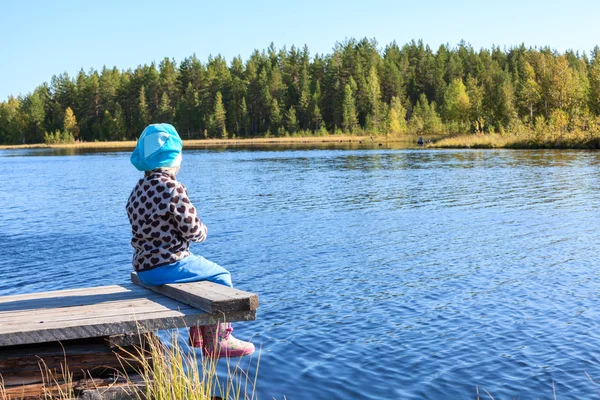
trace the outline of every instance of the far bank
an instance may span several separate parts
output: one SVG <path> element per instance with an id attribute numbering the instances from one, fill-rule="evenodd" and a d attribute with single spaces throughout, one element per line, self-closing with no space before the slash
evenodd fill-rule
<path id="1" fill-rule="evenodd" d="M 406 142 L 413 144 L 417 143 L 419 136 L 411 135 L 394 136 L 366 135 L 357 136 L 351 135 L 332 135 L 330 136 L 277 137 L 222 139 L 207 139 L 183 140 L 184 147 L 188 148 L 209 146 L 264 145 L 307 144 L 334 143 L 377 144 Z M 136 146 L 136 141 L 110 141 L 108 142 L 78 142 L 72 143 L 50 144 L 0 145 L 0 150 L 21 149 L 46 149 L 50 148 L 63 149 L 92 149 L 125 150 L 132 149 Z"/>

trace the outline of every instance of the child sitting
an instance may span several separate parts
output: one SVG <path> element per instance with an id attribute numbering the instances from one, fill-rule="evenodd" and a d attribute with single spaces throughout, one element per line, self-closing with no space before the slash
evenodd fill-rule
<path id="1" fill-rule="evenodd" d="M 148 126 L 142 133 L 130 158 L 133 165 L 139 170 L 144 172 L 144 177 L 140 179 L 129 197 L 126 208 L 133 235 L 131 243 L 134 248 L 133 266 L 143 284 L 154 285 L 200 281 L 208 281 L 232 287 L 230 273 L 222 267 L 200 256 L 192 254 L 189 248 L 190 241 L 201 242 L 206 239 L 207 229 L 198 216 L 197 211 L 190 201 L 185 186 L 176 180 L 182 158 L 182 142 L 175 128 L 169 124 L 154 124 Z M 190 327 L 190 342 L 192 346 L 202 348 L 204 355 L 212 357 L 237 357 L 252 354 L 255 349 L 253 344 L 236 339 L 231 335 L 232 329 L 230 323 L 220 323 L 215 325 Z"/>

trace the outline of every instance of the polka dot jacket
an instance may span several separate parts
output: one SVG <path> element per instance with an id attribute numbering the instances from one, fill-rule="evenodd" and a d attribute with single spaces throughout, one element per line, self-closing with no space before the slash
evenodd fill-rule
<path id="1" fill-rule="evenodd" d="M 126 207 L 133 237 L 131 243 L 135 250 L 133 261 L 133 266 L 136 271 L 142 271 L 173 263 L 189 255 L 189 241 L 200 242 L 205 240 L 207 233 L 207 228 L 200 220 L 194 207 L 189 200 L 186 188 L 176 180 L 175 176 L 163 169 L 146 172 L 144 177 L 135 186 L 128 200 Z"/>

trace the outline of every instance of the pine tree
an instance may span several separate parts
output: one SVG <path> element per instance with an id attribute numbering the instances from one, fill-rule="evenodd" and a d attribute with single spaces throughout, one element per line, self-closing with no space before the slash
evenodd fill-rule
<path id="1" fill-rule="evenodd" d="M 148 105 L 146 100 L 145 87 L 142 85 L 139 92 L 138 102 L 137 107 L 138 105 L 137 114 L 137 130 L 140 134 L 150 122 L 150 117 L 148 109 Z"/>
<path id="2" fill-rule="evenodd" d="M 226 112 L 223 103 L 222 99 L 222 95 L 220 91 L 218 91 L 215 97 L 213 117 L 213 125 L 214 133 L 215 137 L 220 137 L 227 140 L 228 135 L 226 129 Z"/>
<path id="3" fill-rule="evenodd" d="M 351 133 L 356 130 L 358 124 L 357 117 L 355 102 L 352 89 L 350 84 L 346 84 L 344 90 L 344 98 L 342 107 L 343 109 L 343 114 L 342 127 L 345 132 Z"/>
<path id="4" fill-rule="evenodd" d="M 311 102 L 310 125 L 313 131 L 317 132 L 321 130 L 322 125 L 323 121 L 323 117 L 319 106 L 321 99 L 321 90 L 319 81 L 316 81 L 313 93 L 311 97 Z"/>
<path id="5" fill-rule="evenodd" d="M 159 109 L 159 118 L 161 122 L 172 123 L 173 117 L 173 110 L 170 104 L 170 101 L 168 96 L 166 92 L 164 92 L 161 97 L 161 99 Z"/>
<path id="6" fill-rule="evenodd" d="M 27 125 L 27 136 L 25 131 L 22 132 L 22 143 L 30 142 L 34 143 L 42 141 L 44 129 L 43 124 L 45 117 L 45 113 L 43 101 L 38 91 L 37 90 L 25 97 L 22 102 L 22 107 Z"/>
<path id="7" fill-rule="evenodd" d="M 300 90 L 300 97 L 298 103 L 300 125 L 301 129 L 305 131 L 309 129 L 310 121 L 310 100 L 311 100 L 309 84 L 310 83 L 307 66 L 304 66 L 301 73 Z"/>
<path id="8" fill-rule="evenodd" d="M 198 94 L 191 82 L 189 82 L 183 96 L 178 103 L 175 118 L 179 126 L 180 133 L 187 133 L 187 137 L 191 138 L 193 132 L 202 132 L 202 126 L 200 126 L 201 115 L 198 111 L 199 103 Z"/>
<path id="9" fill-rule="evenodd" d="M 296 133 L 298 129 L 298 122 L 296 116 L 296 112 L 293 106 L 292 105 L 286 113 L 286 128 L 289 133 L 292 134 Z"/>
<path id="10" fill-rule="evenodd" d="M 281 113 L 277 99 L 273 99 L 272 104 L 272 106 L 270 112 L 270 124 L 269 129 L 273 132 L 278 132 L 279 129 L 282 125 L 282 117 Z"/>
<path id="11" fill-rule="evenodd" d="M 162 92 L 161 101 L 161 107 L 163 106 L 162 102 L 163 98 L 162 97 L 166 94 L 168 99 L 172 97 L 175 97 L 176 93 L 177 76 L 178 72 L 175 60 L 169 60 L 168 58 L 164 58 L 161 62 L 159 66 L 160 71 L 159 76 L 160 91 Z"/>
<path id="12" fill-rule="evenodd" d="M 367 89 L 368 107 L 367 122 L 366 126 L 369 131 L 378 132 L 381 126 L 381 94 L 380 85 L 375 66 L 372 66 L 367 80 Z"/>
<path id="13" fill-rule="evenodd" d="M 122 106 L 118 103 L 115 104 L 114 123 L 114 132 L 112 132 L 113 137 L 117 139 L 125 139 L 127 135 L 127 125 L 123 111 Z"/>
<path id="14" fill-rule="evenodd" d="M 323 119 L 319 106 L 315 103 L 313 106 L 311 116 L 311 122 L 313 131 L 317 132 L 321 130 L 323 121 Z"/>
<path id="15" fill-rule="evenodd" d="M 242 103 L 240 109 L 241 120 L 243 136 L 248 136 L 250 133 L 250 119 L 248 111 L 245 97 L 242 98 Z"/>

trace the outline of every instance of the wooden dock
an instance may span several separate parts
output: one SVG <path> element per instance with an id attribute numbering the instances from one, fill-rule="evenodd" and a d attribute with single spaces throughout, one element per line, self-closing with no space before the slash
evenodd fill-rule
<path id="1" fill-rule="evenodd" d="M 41 384 L 40 364 L 42 359 L 48 369 L 56 371 L 65 360 L 77 377 L 102 379 L 104 372 L 111 368 L 119 368 L 117 345 L 130 345 L 130 339 L 144 333 L 158 330 L 212 324 L 222 321 L 232 322 L 254 320 L 258 306 L 258 295 L 208 282 L 199 282 L 146 287 L 138 280 L 136 273 L 131 274 L 132 283 L 117 285 L 0 297 L 0 382 L 4 382 L 4 393 L 0 392 L 0 400 L 3 395 L 13 399 L 35 398 Z"/>

